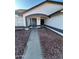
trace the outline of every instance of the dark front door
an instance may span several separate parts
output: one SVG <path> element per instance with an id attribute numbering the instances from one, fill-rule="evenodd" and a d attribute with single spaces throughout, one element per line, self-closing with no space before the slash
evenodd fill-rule
<path id="1" fill-rule="evenodd" d="M 44 25 L 44 19 L 41 19 L 41 25 Z"/>
<path id="2" fill-rule="evenodd" d="M 35 27 L 36 27 L 37 23 L 36 18 L 32 18 L 32 26 Z"/>

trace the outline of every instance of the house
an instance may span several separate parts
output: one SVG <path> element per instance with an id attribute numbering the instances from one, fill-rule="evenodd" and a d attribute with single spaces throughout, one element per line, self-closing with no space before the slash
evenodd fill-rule
<path id="1" fill-rule="evenodd" d="M 37 28 L 41 28 L 39 27 L 44 26 L 52 30 L 61 35 L 63 35 L 63 3 L 61 2 L 52 1 L 46 0 L 48 1 L 45 1 L 27 10 L 25 10 L 25 11 L 20 13 L 21 16 L 16 16 L 16 28 L 23 28 L 27 29 L 36 27 Z"/>

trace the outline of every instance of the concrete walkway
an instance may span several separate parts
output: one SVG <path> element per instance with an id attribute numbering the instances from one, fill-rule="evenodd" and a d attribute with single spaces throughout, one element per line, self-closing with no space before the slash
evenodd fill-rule
<path id="1" fill-rule="evenodd" d="M 22 59 L 44 59 L 42 57 L 42 53 L 40 43 L 39 39 L 40 41 L 37 29 L 33 29 L 31 32 L 30 37 L 29 35 L 29 40 L 27 44 L 27 49 L 26 49 Z"/>

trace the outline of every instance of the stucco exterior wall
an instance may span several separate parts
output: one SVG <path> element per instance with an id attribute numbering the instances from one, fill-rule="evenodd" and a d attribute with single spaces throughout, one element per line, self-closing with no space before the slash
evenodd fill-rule
<path id="1" fill-rule="evenodd" d="M 50 26 L 53 27 L 63 30 L 63 12 L 62 14 L 56 15 L 50 18 L 45 21 L 45 24 Z"/>
<path id="2" fill-rule="evenodd" d="M 27 26 L 25 24 L 25 20 L 21 17 L 16 15 L 15 18 L 15 26 Z"/>
<path id="3" fill-rule="evenodd" d="M 27 18 L 27 26 L 30 26 L 30 18 Z"/>

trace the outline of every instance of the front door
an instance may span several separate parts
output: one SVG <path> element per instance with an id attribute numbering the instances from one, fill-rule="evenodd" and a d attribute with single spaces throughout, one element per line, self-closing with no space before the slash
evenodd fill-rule
<path id="1" fill-rule="evenodd" d="M 41 25 L 44 25 L 44 19 L 41 19 Z"/>
<path id="2" fill-rule="evenodd" d="M 36 18 L 32 18 L 32 27 L 36 27 L 37 23 Z"/>

